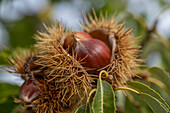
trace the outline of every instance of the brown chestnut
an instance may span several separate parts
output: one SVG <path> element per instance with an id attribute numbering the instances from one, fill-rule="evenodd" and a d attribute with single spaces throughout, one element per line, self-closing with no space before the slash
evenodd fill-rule
<path id="1" fill-rule="evenodd" d="M 76 32 L 75 34 L 74 32 L 74 37 L 76 37 L 78 39 L 88 39 L 93 37 L 87 33 L 83 32 Z"/>
<path id="2" fill-rule="evenodd" d="M 70 53 L 72 53 L 72 49 L 76 48 L 75 47 L 76 40 L 81 39 L 93 38 L 90 36 L 92 35 L 87 34 L 89 33 L 81 32 L 77 32 L 72 35 L 73 36 L 68 36 L 64 37 L 64 41 L 63 45 L 64 49 L 65 49 Z"/>
<path id="3" fill-rule="evenodd" d="M 73 53 L 74 55 L 78 61 L 80 61 L 83 67 L 86 67 L 92 70 L 97 70 L 102 68 L 109 64 L 111 59 L 111 53 L 109 48 L 105 43 L 100 40 L 96 39 L 93 39 L 88 33 L 82 32 L 77 32 L 72 36 L 70 36 L 66 37 L 64 42 L 63 47 L 66 49 L 68 49 L 68 53 L 72 55 Z"/>
<path id="4" fill-rule="evenodd" d="M 74 53 L 77 57 L 77 61 L 78 60 L 82 62 L 82 66 L 90 68 L 94 68 L 96 70 L 102 68 L 110 63 L 111 58 L 111 54 L 110 50 L 107 45 L 103 42 L 97 39 L 79 39 L 81 40 L 77 40 L 75 50 L 74 48 Z"/>
<path id="5" fill-rule="evenodd" d="M 38 98 L 39 93 L 38 92 L 38 87 L 34 85 L 32 81 L 31 80 L 27 80 L 29 81 L 23 83 L 23 84 L 20 88 L 19 94 L 19 98 L 25 103 L 23 104 L 29 104 L 34 101 L 34 100 Z"/>

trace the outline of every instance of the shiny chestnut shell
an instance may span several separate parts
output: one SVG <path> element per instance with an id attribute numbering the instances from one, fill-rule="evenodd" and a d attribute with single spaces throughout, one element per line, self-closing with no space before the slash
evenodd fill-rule
<path id="1" fill-rule="evenodd" d="M 72 53 L 72 49 L 76 48 L 75 47 L 76 41 L 76 39 L 90 39 L 93 37 L 87 33 L 83 32 L 76 32 L 72 35 L 74 36 L 66 36 L 64 39 L 63 48 L 67 50 L 71 55 Z"/>
<path id="2" fill-rule="evenodd" d="M 92 36 L 87 33 L 83 32 L 75 32 L 74 34 L 75 38 L 80 39 L 87 39 L 94 38 Z"/>
<path id="3" fill-rule="evenodd" d="M 86 68 L 94 69 L 96 70 L 104 67 L 110 63 L 111 58 L 111 54 L 110 50 L 107 45 L 103 42 L 97 39 L 79 39 L 81 40 L 77 40 L 76 46 L 74 52 L 74 53 L 77 57 L 77 60 L 81 61 L 83 63 L 81 63 L 83 67 L 88 67 Z"/>
<path id="4" fill-rule="evenodd" d="M 24 101 L 24 104 L 28 104 L 32 102 L 39 97 L 37 96 L 39 95 L 37 86 L 35 86 L 31 80 L 28 80 L 27 83 L 25 81 L 23 84 L 20 88 L 19 93 L 19 98 Z"/>

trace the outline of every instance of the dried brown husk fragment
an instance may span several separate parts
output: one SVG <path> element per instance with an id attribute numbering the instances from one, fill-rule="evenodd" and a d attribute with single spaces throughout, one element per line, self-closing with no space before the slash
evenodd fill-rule
<path id="1" fill-rule="evenodd" d="M 89 14 L 88 15 L 84 14 L 85 24 L 80 24 L 82 25 L 83 31 L 88 33 L 94 38 L 96 38 L 106 43 L 109 47 L 112 52 L 112 58 L 110 63 L 106 69 L 109 75 L 112 75 L 113 77 L 112 83 L 117 86 L 121 86 L 125 84 L 128 80 L 131 80 L 132 75 L 135 76 L 135 72 L 137 69 L 137 67 L 140 67 L 143 60 L 139 59 L 139 52 L 140 54 L 139 48 L 141 47 L 137 46 L 138 40 L 139 37 L 134 37 L 132 33 L 133 33 L 132 28 L 126 28 L 125 26 L 125 22 L 124 22 L 120 24 L 116 22 L 114 18 L 115 14 L 108 20 L 107 13 L 107 11 L 104 16 L 101 11 L 99 18 L 97 16 L 93 8 L 93 15 Z"/>
<path id="2" fill-rule="evenodd" d="M 39 66 L 34 63 L 37 58 L 37 54 L 39 54 L 35 51 L 37 50 L 30 51 L 32 50 L 27 51 L 29 50 L 24 50 L 24 52 L 23 52 L 24 54 L 20 54 L 14 55 L 10 57 L 9 58 L 9 64 L 10 64 L 12 68 L 4 69 L 11 73 L 16 73 L 21 74 L 21 78 L 26 79 L 24 80 L 28 80 L 29 78 L 27 74 L 28 74 L 28 68 L 33 74 L 34 72 L 35 77 L 37 75 L 39 76 L 41 72 L 40 71 L 40 66 Z"/>

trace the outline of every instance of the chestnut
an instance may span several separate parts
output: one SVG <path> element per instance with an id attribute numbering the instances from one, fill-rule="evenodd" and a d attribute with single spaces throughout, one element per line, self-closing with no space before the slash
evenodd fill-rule
<path id="1" fill-rule="evenodd" d="M 110 50 L 107 45 L 103 42 L 97 39 L 83 39 L 78 41 L 77 40 L 76 48 L 75 46 L 74 54 L 77 55 L 77 60 L 81 61 L 82 62 L 82 66 L 90 68 L 93 68 L 97 70 L 98 69 L 102 68 L 107 65 L 109 64 L 111 58 L 111 54 Z"/>
<path id="2" fill-rule="evenodd" d="M 105 43 L 100 40 L 96 39 L 93 39 L 88 33 L 82 32 L 76 32 L 73 36 L 69 36 L 66 38 L 65 39 L 63 47 L 64 47 L 66 50 L 69 45 L 69 48 L 68 53 L 72 55 L 74 52 L 74 55 L 78 61 L 80 61 L 83 67 L 86 67 L 93 70 L 97 70 L 102 68 L 109 64 L 111 59 L 111 53 L 109 48 Z"/>
<path id="3" fill-rule="evenodd" d="M 72 35 L 73 36 L 68 36 L 64 37 L 64 43 L 62 44 L 64 49 L 65 49 L 70 53 L 72 53 L 72 49 L 75 48 L 75 44 L 76 40 L 81 39 L 93 38 L 90 36 L 92 35 L 87 34 L 89 33 L 81 32 L 77 32 Z"/>
<path id="4" fill-rule="evenodd" d="M 34 85 L 32 81 L 31 80 L 27 80 L 29 81 L 23 83 L 23 84 L 20 88 L 19 93 L 19 97 L 24 103 L 25 104 L 31 104 L 34 100 L 38 98 L 39 93 L 38 92 L 38 87 Z M 36 80 L 38 80 L 37 78 Z"/>

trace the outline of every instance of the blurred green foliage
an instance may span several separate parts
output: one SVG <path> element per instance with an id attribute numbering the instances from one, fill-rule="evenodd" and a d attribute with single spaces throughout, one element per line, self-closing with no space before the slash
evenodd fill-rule
<path id="1" fill-rule="evenodd" d="M 12 54 L 12 49 L 3 49 L 0 54 L 0 60 L 1 58 L 0 63 L 1 65 L 8 64 L 8 59 L 7 61 L 8 57 Z"/>
<path id="2" fill-rule="evenodd" d="M 13 47 L 30 47 L 31 44 L 32 46 L 35 42 L 34 40 L 29 37 L 32 37 L 34 33 L 35 34 L 37 29 L 37 25 L 39 22 L 39 20 L 34 16 L 27 16 L 25 17 L 21 20 L 16 22 L 14 26 L 10 27 L 8 27 L 9 35 L 13 37 L 9 39 L 11 40 L 9 41 L 12 48 Z"/>
<path id="3" fill-rule="evenodd" d="M 0 95 L 0 105 L 1 113 L 11 113 L 15 107 L 19 105 L 20 104 L 14 103 L 14 98 L 18 98 L 19 87 L 15 85 L 13 85 L 6 83 L 0 83 L 0 92 L 1 90 Z"/>

